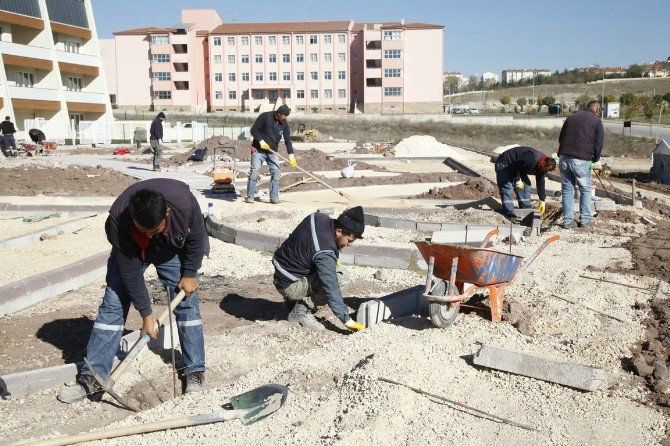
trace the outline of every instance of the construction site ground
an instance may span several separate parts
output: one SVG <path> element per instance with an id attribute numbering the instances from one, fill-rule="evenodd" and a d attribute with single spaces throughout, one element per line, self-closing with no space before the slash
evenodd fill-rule
<path id="1" fill-rule="evenodd" d="M 139 445 L 180 444 L 249 444 L 336 445 L 342 444 L 475 445 L 494 443 L 504 445 L 655 445 L 669 436 L 668 419 L 670 401 L 652 374 L 641 373 L 634 361 L 667 360 L 670 353 L 667 231 L 670 219 L 663 201 L 642 199 L 644 208 L 618 205 L 616 212 L 601 212 L 594 228 L 565 230 L 554 224 L 539 237 L 528 238 L 510 247 L 501 236 L 492 248 L 528 257 L 544 239 L 557 234 L 562 238 L 548 247 L 505 295 L 513 303 L 501 323 L 491 323 L 486 292 L 464 305 L 458 320 L 450 329 L 435 329 L 424 311 L 351 335 L 326 307 L 316 314 L 329 328 L 326 332 L 309 332 L 286 320 L 286 310 L 272 283 L 271 255 L 210 238 L 211 254 L 202 264 L 199 296 L 204 323 L 207 360 L 206 392 L 173 398 L 170 358 L 166 351 L 151 351 L 117 383 L 117 391 L 144 409 L 135 415 L 123 409 L 108 395 L 101 403 L 60 404 L 55 397 L 60 388 L 52 388 L 30 396 L 0 401 L 0 439 L 11 441 L 53 437 L 216 411 L 232 396 L 269 382 L 289 386 L 288 403 L 271 417 L 247 427 L 236 421 L 142 435 L 131 440 Z M 343 197 L 312 183 L 281 193 L 281 204 L 272 206 L 262 194 L 254 205 L 207 195 L 208 163 L 176 162 L 159 175 L 146 168 L 150 155 L 117 156 L 64 150 L 55 156 L 6 162 L 0 166 L 0 185 L 11 183 L 30 192 L 3 192 L 2 203 L 13 206 L 85 205 L 108 206 L 119 192 L 136 180 L 161 176 L 188 180 L 204 211 L 212 201 L 216 219 L 246 230 L 286 237 L 303 217 L 317 209 L 330 209 L 336 215 L 350 203 Z M 498 198 L 496 187 L 457 173 L 439 161 L 385 159 L 357 164 L 356 169 L 396 175 L 345 179 L 322 178 L 353 197 L 364 207 L 388 208 L 376 215 L 448 223 L 500 225 L 508 221 L 481 202 L 463 209 L 444 204 L 446 199 Z M 1 318 L 0 375 L 81 361 L 104 289 L 104 277 L 82 287 Z M 0 241 L 78 219 L 61 234 L 18 248 L 0 248 L 5 271 L 0 286 L 109 250 L 104 231 L 105 213 L 85 218 L 64 213 L 30 223 L 22 219 L 40 214 L 26 211 L 0 216 Z M 535 379 L 473 366 L 472 356 L 482 343 L 603 369 L 608 379 L 596 392 L 584 392 Z M 353 280 L 344 295 L 353 314 L 362 302 L 425 283 L 425 271 L 388 269 L 380 280 L 375 278 L 376 267 L 347 266 Z M 350 150 L 350 145 L 330 145 L 316 154 L 317 143 L 296 144 L 299 163 L 310 171 L 337 172 L 349 163 L 330 157 Z M 359 244 L 412 248 L 411 241 L 429 236 L 430 232 L 368 226 Z M 377 380 L 384 376 L 539 429 L 533 433 Z M 467 166 L 490 178 L 495 177 L 489 157 L 455 150 Z M 145 276 L 157 312 L 165 304 L 165 295 L 152 267 Z M 551 296 L 565 296 L 626 321 L 618 321 Z M 282 186 L 297 182 L 304 175 L 285 168 Z M 133 331 L 142 325 L 138 313 L 131 309 L 126 328 Z M 645 288 L 649 291 L 587 279 L 582 274 Z M 192 147 L 172 147 L 167 155 L 188 154 Z M 103 443 L 127 445 L 128 437 Z M 244 193 L 245 179 L 235 182 L 239 193 Z M 642 223 L 641 216 L 654 221 L 657 229 Z M 560 190 L 560 184 L 548 181 L 547 189 Z M 247 172 L 248 164 L 240 160 L 240 171 Z M 267 189 L 267 175 L 258 186 Z"/>

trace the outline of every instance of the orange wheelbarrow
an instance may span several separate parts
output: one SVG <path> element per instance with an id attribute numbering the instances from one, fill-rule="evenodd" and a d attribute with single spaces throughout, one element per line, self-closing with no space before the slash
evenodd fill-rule
<path id="1" fill-rule="evenodd" d="M 429 312 L 432 323 L 437 327 L 446 328 L 453 324 L 457 317 L 461 302 L 467 301 L 477 290 L 488 288 L 492 322 L 497 322 L 501 320 L 505 288 L 514 282 L 549 244 L 559 239 L 559 234 L 549 238 L 524 262 L 522 257 L 485 248 L 490 238 L 499 232 L 497 228 L 488 234 L 480 248 L 433 243 L 425 241 L 414 241 L 428 265 L 426 288 L 423 296 L 429 303 Z"/>

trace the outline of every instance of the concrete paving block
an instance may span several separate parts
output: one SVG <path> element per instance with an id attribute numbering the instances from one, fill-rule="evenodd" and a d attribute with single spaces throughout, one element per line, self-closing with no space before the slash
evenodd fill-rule
<path id="1" fill-rule="evenodd" d="M 441 223 L 425 222 L 417 222 L 416 224 L 416 228 L 417 230 L 428 231 L 440 231 L 441 229 Z"/>
<path id="2" fill-rule="evenodd" d="M 615 211 L 616 209 L 616 204 L 613 200 L 601 199 L 603 200 L 593 201 L 593 202 L 596 212 L 605 211 Z"/>
<path id="3" fill-rule="evenodd" d="M 396 222 L 396 229 L 412 230 L 416 230 L 418 225 L 419 224 L 415 221 L 410 219 L 397 219 Z"/>
<path id="4" fill-rule="evenodd" d="M 422 297 L 425 288 L 422 284 L 376 299 L 365 302 L 359 308 L 356 316 L 356 320 L 368 328 L 381 322 L 394 318 L 404 317 L 414 314 L 422 308 L 426 306 L 427 302 Z"/>
<path id="5" fill-rule="evenodd" d="M 339 258 L 340 262 L 344 264 L 355 264 L 355 256 L 354 254 L 344 253 L 340 253 Z"/>
<path id="6" fill-rule="evenodd" d="M 463 224 L 453 223 L 442 223 L 440 228 L 439 231 L 465 231 L 465 229 L 467 225 Z"/>
<path id="7" fill-rule="evenodd" d="M 0 377 L 0 395 L 4 399 L 13 399 L 20 398 L 37 393 L 46 389 L 56 387 L 65 383 L 74 381 L 78 371 L 77 365 L 73 363 L 41 369 L 4 375 Z"/>
<path id="8" fill-rule="evenodd" d="M 652 227 L 656 227 L 657 225 L 654 221 L 648 218 L 643 216 L 642 218 L 641 216 L 641 222 L 647 225 Z"/>
<path id="9" fill-rule="evenodd" d="M 397 228 L 397 219 L 388 217 L 379 216 L 378 219 L 378 227 L 391 228 Z"/>
<path id="10" fill-rule="evenodd" d="M 549 359 L 520 352 L 513 351 L 489 345 L 483 345 L 473 358 L 474 364 L 484 367 L 500 370 L 587 391 L 595 391 L 602 385 L 606 378 L 604 370 L 572 363 Z"/>
<path id="11" fill-rule="evenodd" d="M 368 214 L 364 214 L 364 224 L 368 226 L 372 226 L 377 227 L 379 226 L 379 217 L 375 215 Z"/>
<path id="12" fill-rule="evenodd" d="M 381 257 L 366 255 L 356 254 L 354 264 L 362 266 L 368 266 L 389 268 L 398 269 L 408 269 L 411 263 L 409 257 L 402 258 L 398 257 Z"/>
<path id="13" fill-rule="evenodd" d="M 329 215 L 329 216 L 333 217 L 335 213 L 335 208 L 319 208 L 317 211 L 317 212 Z"/>

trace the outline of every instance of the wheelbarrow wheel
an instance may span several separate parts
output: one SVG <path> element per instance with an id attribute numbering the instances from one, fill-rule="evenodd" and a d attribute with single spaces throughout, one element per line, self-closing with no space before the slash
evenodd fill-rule
<path id="1" fill-rule="evenodd" d="M 429 315 L 433 325 L 439 328 L 447 328 L 453 324 L 457 318 L 460 308 L 460 303 L 441 304 L 437 303 L 429 303 Z M 430 294 L 438 296 L 446 296 L 449 282 L 442 280 L 436 284 Z"/>

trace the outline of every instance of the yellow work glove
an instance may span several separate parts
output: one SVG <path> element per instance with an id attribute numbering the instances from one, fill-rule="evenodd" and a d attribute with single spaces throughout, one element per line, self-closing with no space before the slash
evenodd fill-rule
<path id="1" fill-rule="evenodd" d="M 263 140 L 262 139 L 259 143 L 260 149 L 265 150 L 269 150 L 270 148 L 270 146 Z"/>
<path id="2" fill-rule="evenodd" d="M 345 323 L 345 326 L 352 332 L 356 332 L 365 330 L 365 327 L 361 324 L 352 319 L 349 320 L 349 321 Z"/>
<path id="3" fill-rule="evenodd" d="M 290 166 L 294 168 L 297 167 L 297 160 L 296 160 L 294 155 L 292 154 L 290 154 L 289 157 L 289 162 Z"/>
<path id="4" fill-rule="evenodd" d="M 515 187 L 520 190 L 524 190 L 525 189 L 525 185 L 523 181 L 522 180 L 518 180 L 515 184 Z"/>
<path id="5" fill-rule="evenodd" d="M 603 167 L 599 160 L 598 162 L 592 162 L 590 165 L 590 169 L 597 173 L 599 173 L 602 169 Z"/>
<path id="6" fill-rule="evenodd" d="M 538 205 L 538 210 L 542 216 L 543 215 L 544 215 L 546 210 L 546 206 L 544 201 L 540 201 Z"/>

